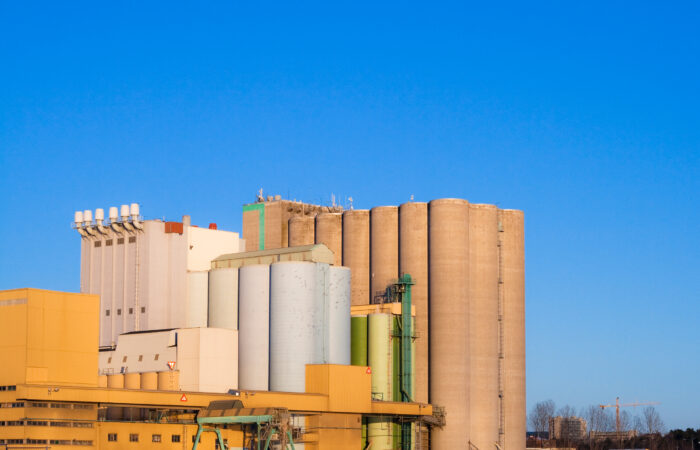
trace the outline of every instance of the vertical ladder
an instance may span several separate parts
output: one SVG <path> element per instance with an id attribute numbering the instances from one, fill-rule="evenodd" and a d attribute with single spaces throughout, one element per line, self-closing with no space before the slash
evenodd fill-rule
<path id="1" fill-rule="evenodd" d="M 498 443 L 500 449 L 504 449 L 505 424 L 504 397 L 504 356 L 505 351 L 504 346 L 504 302 L 505 298 L 504 287 L 503 239 L 503 233 L 504 231 L 502 222 L 499 219 L 498 226 L 498 315 L 498 370 L 499 422 Z"/>

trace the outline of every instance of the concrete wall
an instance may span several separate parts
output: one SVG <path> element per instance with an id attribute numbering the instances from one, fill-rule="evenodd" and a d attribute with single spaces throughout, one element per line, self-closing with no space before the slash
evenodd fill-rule
<path id="1" fill-rule="evenodd" d="M 63 384 L 97 386 L 97 359 L 98 325 L 97 318 L 99 302 L 97 296 L 31 289 L 0 291 L 0 385 L 13 385 L 26 383 Z"/>
<path id="2" fill-rule="evenodd" d="M 126 332 L 170 328 L 188 327 L 188 294 L 187 273 L 208 270 L 211 265 L 211 260 L 224 253 L 234 253 L 240 250 L 238 233 L 184 225 L 181 232 L 166 232 L 166 223 L 158 220 L 143 221 L 143 230 L 119 235 L 112 232 L 94 237 L 81 239 L 81 292 L 100 295 L 100 346 L 114 346 L 119 335 Z"/>

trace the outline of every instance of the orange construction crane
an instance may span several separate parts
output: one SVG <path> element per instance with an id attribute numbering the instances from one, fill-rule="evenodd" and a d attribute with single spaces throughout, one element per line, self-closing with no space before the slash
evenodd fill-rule
<path id="1" fill-rule="evenodd" d="M 618 396 L 615 404 L 603 405 L 598 405 L 602 409 L 613 407 L 617 408 L 616 409 L 616 431 L 619 438 L 621 432 L 620 411 L 620 407 L 632 407 L 648 405 L 654 405 L 661 404 L 658 402 L 653 402 L 637 403 L 639 402 L 624 404 L 620 404 Z"/>

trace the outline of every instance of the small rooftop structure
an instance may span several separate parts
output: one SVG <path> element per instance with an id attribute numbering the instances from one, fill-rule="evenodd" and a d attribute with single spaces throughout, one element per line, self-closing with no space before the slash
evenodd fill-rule
<path id="1" fill-rule="evenodd" d="M 302 246 L 281 248 L 239 253 L 224 254 L 212 260 L 211 269 L 224 268 L 237 268 L 248 265 L 261 264 L 271 264 L 276 262 L 297 261 L 302 261 L 326 263 L 332 265 L 334 261 L 334 254 L 325 244 L 313 244 Z"/>

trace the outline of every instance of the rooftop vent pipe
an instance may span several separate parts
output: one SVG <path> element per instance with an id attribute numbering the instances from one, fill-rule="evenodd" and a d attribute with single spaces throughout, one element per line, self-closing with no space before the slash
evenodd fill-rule
<path id="1" fill-rule="evenodd" d="M 103 226 L 104 216 L 104 210 L 101 208 L 97 208 L 95 211 L 95 219 L 96 227 L 99 232 L 104 235 L 108 235 L 108 229 Z"/>
<path id="2" fill-rule="evenodd" d="M 139 205 L 136 203 L 132 203 L 130 206 L 130 210 L 131 220 L 134 227 L 142 231 L 143 227 L 144 226 L 140 223 L 139 218 Z"/>
<path id="3" fill-rule="evenodd" d="M 87 233 L 93 236 L 97 236 L 95 231 L 92 227 L 92 211 L 90 210 L 85 210 L 83 213 L 84 222 L 83 223 L 83 229 L 87 231 Z"/>
<path id="4" fill-rule="evenodd" d="M 120 234 L 124 232 L 124 230 L 122 226 L 118 223 L 118 208 L 116 207 L 110 207 L 109 212 L 110 226 L 114 232 Z"/>
<path id="5" fill-rule="evenodd" d="M 82 229 L 83 219 L 83 212 L 81 211 L 76 211 L 74 214 L 74 223 L 77 230 L 83 237 L 87 237 L 87 233 Z"/>
<path id="6" fill-rule="evenodd" d="M 130 211 L 129 210 L 129 206 L 124 204 L 125 205 L 121 205 L 121 223 L 124 228 L 129 231 L 133 231 L 134 227 L 129 222 Z"/>

